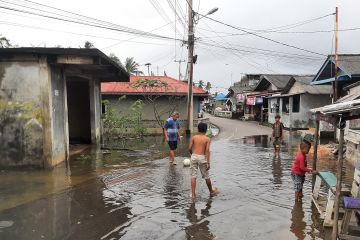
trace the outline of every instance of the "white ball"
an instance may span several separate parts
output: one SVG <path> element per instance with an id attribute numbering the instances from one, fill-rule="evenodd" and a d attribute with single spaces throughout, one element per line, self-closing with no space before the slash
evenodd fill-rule
<path id="1" fill-rule="evenodd" d="M 186 166 L 190 166 L 190 160 L 191 159 L 187 158 L 183 160 L 183 165 Z"/>

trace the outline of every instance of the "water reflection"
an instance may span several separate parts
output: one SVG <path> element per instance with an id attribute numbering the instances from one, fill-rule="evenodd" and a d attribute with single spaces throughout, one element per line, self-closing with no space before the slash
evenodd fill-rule
<path id="1" fill-rule="evenodd" d="M 307 224 L 306 223 L 304 219 L 305 213 L 303 209 L 302 203 L 298 202 L 296 202 L 293 207 L 292 211 L 291 212 L 291 220 L 290 231 L 295 235 L 297 239 L 302 240 L 304 239 L 306 235 L 305 230 Z"/>
<path id="2" fill-rule="evenodd" d="M 283 170 L 282 162 L 280 157 L 273 156 L 272 161 L 272 165 L 273 183 L 278 186 L 282 184 Z"/>
<path id="3" fill-rule="evenodd" d="M 186 211 L 186 215 L 191 225 L 190 225 L 185 228 L 186 236 L 188 240 L 193 239 L 199 239 L 203 240 L 214 239 L 215 235 L 210 231 L 209 223 L 211 222 L 207 219 L 210 215 L 210 211 L 212 202 L 212 199 L 209 199 L 206 203 L 205 208 L 201 209 L 200 212 L 200 216 L 198 217 L 195 201 L 191 203 L 189 208 Z"/>

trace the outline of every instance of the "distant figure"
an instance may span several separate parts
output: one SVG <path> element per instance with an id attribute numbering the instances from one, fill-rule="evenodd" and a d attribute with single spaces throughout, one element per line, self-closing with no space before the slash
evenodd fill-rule
<path id="1" fill-rule="evenodd" d="M 169 156 L 169 160 L 170 164 L 176 165 L 175 156 L 175 151 L 177 148 L 178 142 L 180 139 L 179 131 L 180 127 L 179 120 L 178 122 L 179 117 L 179 113 L 177 112 L 173 112 L 171 116 L 166 122 L 164 127 L 165 131 L 165 138 L 168 143 L 170 149 Z"/>
<path id="2" fill-rule="evenodd" d="M 205 135 L 207 131 L 207 123 L 198 123 L 198 135 L 192 136 L 189 146 L 189 151 L 191 155 L 191 162 L 190 166 L 191 172 L 191 178 L 192 198 L 195 199 L 196 195 L 195 191 L 196 187 L 196 181 L 198 169 L 200 169 L 201 174 L 203 179 L 205 179 L 208 188 L 211 196 L 215 196 L 218 192 L 217 188 L 213 187 L 209 176 L 210 162 L 210 145 L 211 141 L 210 138 Z"/>
<path id="3" fill-rule="evenodd" d="M 272 127 L 273 131 L 272 130 L 272 135 L 274 139 L 273 143 L 274 147 L 274 150 L 275 156 L 279 156 L 280 154 L 280 148 L 282 143 L 283 137 L 283 129 L 284 127 L 280 120 L 280 116 L 278 115 L 276 115 L 275 118 L 275 122 Z"/>
<path id="4" fill-rule="evenodd" d="M 315 175 L 316 175 L 318 171 L 307 168 L 307 165 L 306 154 L 308 154 L 311 147 L 311 143 L 305 141 L 300 144 L 300 151 L 297 155 L 293 163 L 291 170 L 291 176 L 294 183 L 295 197 L 295 201 L 297 202 L 301 202 L 303 195 L 303 186 L 305 179 L 305 173 L 311 173 Z"/>

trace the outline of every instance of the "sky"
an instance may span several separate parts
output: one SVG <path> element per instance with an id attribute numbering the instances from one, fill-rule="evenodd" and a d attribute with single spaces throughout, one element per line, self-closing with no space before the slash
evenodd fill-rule
<path id="1" fill-rule="evenodd" d="M 218 11 L 208 16 L 233 27 L 226 26 L 205 18 L 199 19 L 195 26 L 195 54 L 199 55 L 194 68 L 194 81 L 210 82 L 213 87 L 212 91 L 226 92 L 230 85 L 239 80 L 243 74 L 250 73 L 302 74 L 316 74 L 328 54 L 334 53 L 334 36 L 335 18 L 333 14 L 337 5 L 339 9 L 339 29 L 344 31 L 339 31 L 339 53 L 360 53 L 360 1 L 356 0 L 300 0 L 193 0 L 193 11 L 203 14 L 216 7 Z M 187 60 L 187 48 L 181 40 L 187 40 L 187 30 L 178 18 L 186 17 L 180 13 L 187 13 L 187 0 L 105 0 L 101 1 L 69 0 L 56 1 L 46 0 L 32 0 L 35 2 L 138 30 L 147 31 L 170 38 L 165 40 L 145 37 L 122 32 L 81 25 L 8 10 L 1 8 L 3 6 L 30 11 L 38 11 L 32 8 L 50 11 L 41 6 L 22 0 L 0 0 L 0 35 L 10 38 L 11 43 L 24 47 L 53 47 L 57 46 L 68 47 L 83 47 L 85 41 L 89 41 L 106 54 L 114 53 L 123 61 L 128 57 L 133 57 L 140 65 L 140 70 L 147 74 L 148 70 L 145 64 L 151 63 L 150 70 L 156 75 L 163 75 L 165 70 L 168 76 L 178 78 L 179 64 L 173 60 Z M 175 11 L 169 6 L 178 2 L 176 10 L 179 16 L 175 22 Z M 186 63 L 180 64 L 182 77 L 185 77 Z M 293 48 L 285 45 L 290 45 L 303 50 Z M 64 12 L 56 12 L 65 16 Z"/>

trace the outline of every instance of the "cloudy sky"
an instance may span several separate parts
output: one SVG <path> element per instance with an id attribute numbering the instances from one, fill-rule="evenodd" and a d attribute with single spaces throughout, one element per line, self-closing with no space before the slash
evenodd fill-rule
<path id="1" fill-rule="evenodd" d="M 193 10 L 203 14 L 216 7 L 220 9 L 210 17 L 235 27 L 233 28 L 220 24 L 205 18 L 199 20 L 195 28 L 196 44 L 195 51 L 199 58 L 194 70 L 194 79 L 212 82 L 215 91 L 225 91 L 232 82 L 239 80 L 243 73 L 270 73 L 315 74 L 328 54 L 334 52 L 334 17 L 335 7 L 339 6 L 339 49 L 340 53 L 360 53 L 360 1 L 356 0 L 300 0 L 194 0 Z M 34 2 L 43 4 L 134 29 L 147 31 L 170 38 L 166 40 L 147 38 L 131 34 L 45 18 L 21 12 L 23 11 L 54 16 L 54 10 L 22 0 L 0 0 L 0 7 L 14 8 L 21 11 L 13 11 L 0 8 L 0 34 L 6 37 L 19 46 L 76 47 L 82 46 L 86 40 L 91 41 L 98 48 L 107 54 L 114 53 L 122 60 L 128 57 L 132 57 L 141 64 L 140 69 L 147 74 L 145 63 L 152 63 L 150 70 L 161 75 L 166 71 L 169 76 L 177 77 L 179 64 L 173 60 L 186 60 L 187 48 L 172 38 L 186 39 L 186 32 L 183 25 L 187 7 L 187 0 L 105 0 L 101 1 L 69 0 L 56 1 L 46 0 L 33 0 Z M 69 15 L 62 11 L 56 11 L 57 17 L 69 19 Z M 267 40 L 262 37 L 303 49 L 296 49 Z M 83 22 L 88 21 L 72 15 L 72 20 Z M 176 23 L 174 8 L 175 2 L 178 16 Z M 183 75 L 185 74 L 186 64 L 181 65 Z"/>

